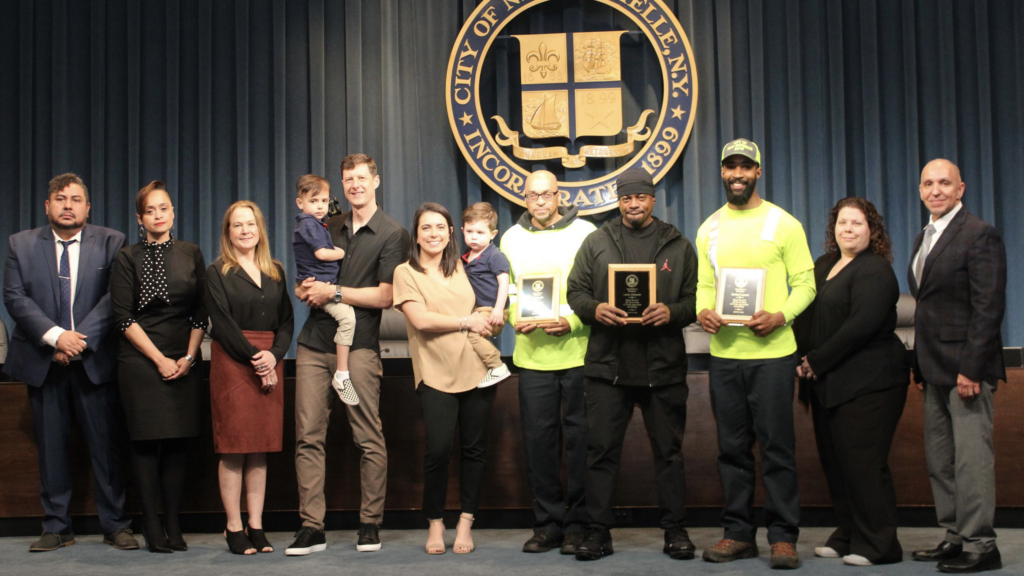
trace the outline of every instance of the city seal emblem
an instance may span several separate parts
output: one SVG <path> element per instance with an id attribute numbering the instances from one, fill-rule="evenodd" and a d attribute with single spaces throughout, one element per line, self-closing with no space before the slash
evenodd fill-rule
<path id="1" fill-rule="evenodd" d="M 507 199 L 525 206 L 525 181 L 531 170 L 539 166 L 564 171 L 559 184 L 561 206 L 576 205 L 582 215 L 606 211 L 617 206 L 616 178 L 624 169 L 644 168 L 658 183 L 679 157 L 692 131 L 697 103 L 697 76 L 690 41 L 675 16 L 661 0 L 583 0 L 583 11 L 608 7 L 626 17 L 607 18 L 605 28 L 558 33 L 501 35 L 503 28 L 526 12 L 531 22 L 561 0 L 482 0 L 464 24 L 452 49 L 447 70 L 446 101 L 450 125 L 462 154 L 481 180 Z M 511 110 L 499 111 L 492 101 L 481 101 L 482 70 L 492 74 L 496 64 L 486 58 L 497 41 L 503 42 L 503 54 L 518 55 L 518 71 L 500 84 L 513 92 Z M 638 40 L 648 43 L 647 53 L 655 57 L 661 75 L 643 79 L 643 85 L 630 85 L 622 70 L 633 62 L 624 58 L 624 46 L 629 43 L 634 57 Z M 625 101 L 646 101 L 636 95 L 658 87 L 658 109 L 646 108 L 629 115 Z M 587 166 L 589 159 L 593 165 L 585 175 L 575 172 Z M 521 122 L 521 131 L 509 127 L 516 118 Z M 636 84 L 636 73 L 626 75 Z M 601 174 L 600 166 L 613 166 Z M 514 62 L 506 67 L 514 73 Z"/>

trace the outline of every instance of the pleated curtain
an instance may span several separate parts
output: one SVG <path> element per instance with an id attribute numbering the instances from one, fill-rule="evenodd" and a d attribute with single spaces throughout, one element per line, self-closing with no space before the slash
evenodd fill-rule
<path id="1" fill-rule="evenodd" d="M 377 159 L 383 180 L 377 197 L 384 210 L 408 226 L 419 203 L 437 200 L 457 215 L 469 203 L 484 200 L 497 206 L 501 230 L 509 228 L 524 210 L 488 189 L 462 159 L 448 125 L 443 81 L 452 44 L 475 0 L 13 0 L 0 3 L 0 237 L 45 224 L 46 183 L 53 175 L 72 170 L 83 177 L 91 192 L 91 221 L 139 237 L 133 204 L 136 191 L 154 178 L 167 182 L 176 211 L 175 235 L 200 244 L 209 262 L 218 256 L 221 218 L 232 201 L 245 198 L 258 202 L 267 217 L 273 254 L 294 272 L 291 254 L 295 180 L 304 173 L 323 174 L 342 198 L 339 163 L 347 153 L 364 152 Z M 896 272 L 904 291 L 912 242 L 927 218 L 917 191 L 920 168 L 931 158 L 946 157 L 960 165 L 966 183 L 965 206 L 1003 232 L 1010 261 L 1005 345 L 1024 346 L 1024 270 L 1015 257 L 1024 247 L 1016 226 L 1024 217 L 1024 2 L 1008 0 L 667 0 L 689 37 L 695 55 L 699 85 L 697 116 L 691 138 L 675 167 L 660 184 L 655 216 L 676 225 L 692 241 L 701 222 L 724 203 L 718 159 L 723 143 L 741 136 L 760 143 L 765 160 L 760 192 L 803 222 L 814 255 L 821 254 L 828 209 L 840 198 L 855 195 L 870 198 L 884 215 L 894 246 Z M 628 26 L 629 22 L 609 6 L 590 0 L 551 1 L 533 8 L 505 32 L 485 64 L 482 91 L 504 117 L 517 119 L 507 73 L 518 54 L 510 34 Z M 627 94 L 627 111 L 660 105 L 654 89 Z M 657 71 L 653 57 L 640 54 L 626 73 L 642 78 Z M 512 353 L 512 334 L 502 337 L 503 353 Z M 591 218 L 599 224 L 616 214 L 611 212 Z M 306 317 L 297 304 L 297 323 Z"/>

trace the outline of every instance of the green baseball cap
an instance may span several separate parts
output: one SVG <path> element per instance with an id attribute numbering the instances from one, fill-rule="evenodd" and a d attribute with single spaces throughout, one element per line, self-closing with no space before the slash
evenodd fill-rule
<path id="1" fill-rule="evenodd" d="M 761 156 L 759 148 L 755 143 L 746 139 L 740 138 L 726 144 L 723 149 L 722 153 L 721 162 L 723 163 L 729 156 L 738 155 L 746 157 L 752 160 L 760 166 L 761 164 Z"/>

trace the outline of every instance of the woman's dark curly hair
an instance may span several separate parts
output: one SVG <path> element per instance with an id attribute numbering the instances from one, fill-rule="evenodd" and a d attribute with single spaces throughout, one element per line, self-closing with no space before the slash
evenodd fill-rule
<path id="1" fill-rule="evenodd" d="M 835 228 L 840 210 L 847 207 L 858 209 L 865 217 L 870 230 L 870 239 L 868 250 L 883 257 L 891 264 L 893 260 L 891 242 L 886 230 L 883 218 L 872 203 L 864 198 L 854 197 L 848 197 L 840 200 L 830 211 L 824 246 L 826 253 L 836 256 L 841 254 L 835 238 Z"/>

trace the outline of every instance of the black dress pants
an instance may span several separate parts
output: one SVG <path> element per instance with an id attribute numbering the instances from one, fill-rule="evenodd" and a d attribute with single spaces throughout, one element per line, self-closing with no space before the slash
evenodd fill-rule
<path id="1" fill-rule="evenodd" d="M 27 386 L 33 414 L 33 426 L 37 445 L 41 486 L 40 499 L 44 511 L 43 532 L 68 534 L 72 531 L 69 510 L 72 493 L 72 478 L 69 460 L 69 446 L 72 417 L 77 420 L 89 448 L 94 477 L 95 497 L 101 529 L 106 533 L 130 527 L 131 519 L 125 512 L 124 447 L 125 432 L 117 385 L 112 383 L 97 386 L 90 381 L 81 362 L 75 361 L 68 366 L 53 364 L 42 387 Z"/>
<path id="2" fill-rule="evenodd" d="M 877 564 L 901 562 L 902 549 L 897 537 L 897 510 L 895 493 L 888 460 L 891 444 L 906 401 L 908 387 L 898 386 L 859 396 L 850 401 L 830 409 L 824 407 L 815 393 L 810 394 L 817 447 L 826 476 L 839 525 L 825 544 L 842 555 L 858 554 Z"/>
<path id="3" fill-rule="evenodd" d="M 799 533 L 800 506 L 795 454 L 795 437 L 793 419 L 796 357 L 791 355 L 780 358 L 745 360 L 710 357 L 709 392 L 716 423 L 720 453 L 718 463 L 725 501 L 721 519 L 725 538 L 745 542 L 755 542 L 756 530 L 753 515 L 755 483 L 755 459 L 752 451 L 756 439 L 760 447 L 762 479 L 766 490 L 765 511 L 769 543 L 783 542 L 796 543 Z"/>
<path id="4" fill-rule="evenodd" d="M 585 495 L 585 479 L 587 468 L 587 428 L 583 368 L 577 368 L 549 371 L 520 369 L 518 386 L 524 447 L 528 480 L 533 498 L 533 509 L 535 514 L 534 533 L 546 532 L 556 537 L 565 532 L 582 531 L 586 520 Z M 565 446 L 567 491 L 563 491 L 561 475 L 562 463 L 563 437 Z"/>
<path id="5" fill-rule="evenodd" d="M 586 485 L 586 501 L 591 527 L 609 529 L 615 525 L 613 508 L 617 474 L 620 466 L 624 438 L 635 404 L 639 404 L 654 457 L 659 507 L 661 511 L 661 527 L 665 530 L 686 525 L 685 484 L 682 444 L 685 427 L 688 387 L 685 382 L 660 387 L 617 386 L 606 380 L 586 378 L 585 384 L 588 428 L 588 451 Z"/>
<path id="6" fill-rule="evenodd" d="M 458 393 L 448 393 L 439 391 L 421 383 L 417 389 L 421 402 L 424 416 L 425 434 L 423 511 L 428 519 L 441 518 L 444 512 L 447 494 L 449 463 L 453 447 L 456 424 L 459 430 L 461 459 L 460 464 L 460 497 L 461 513 L 476 514 L 486 461 L 486 435 L 489 415 L 495 397 L 496 387 L 478 388 Z"/>

